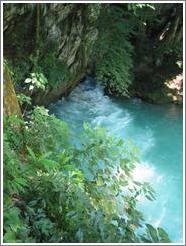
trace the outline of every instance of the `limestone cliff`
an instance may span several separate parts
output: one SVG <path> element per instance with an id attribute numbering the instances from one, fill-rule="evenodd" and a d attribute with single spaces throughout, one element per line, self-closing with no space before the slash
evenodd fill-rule
<path id="1" fill-rule="evenodd" d="M 37 104 L 47 104 L 59 98 L 62 94 L 66 93 L 80 81 L 85 73 L 89 63 L 94 43 L 97 37 L 98 32 L 96 27 L 96 23 L 99 12 L 99 5 L 91 4 L 64 4 L 60 3 L 42 4 L 32 4 L 5 4 L 4 9 L 4 49 L 5 57 L 14 60 L 23 56 L 23 59 L 34 59 L 38 55 L 37 48 L 39 46 L 41 51 L 41 40 L 44 52 L 40 55 L 45 56 L 50 50 L 50 45 L 48 49 L 46 44 L 53 43 L 55 44 L 55 59 L 63 63 L 68 75 L 61 82 L 54 86 L 49 85 L 47 89 L 44 93 L 38 92 L 34 94 L 34 102 Z M 51 62 L 49 69 L 52 71 L 55 62 Z M 31 70 L 33 65 L 25 67 L 28 71 Z M 17 48 L 22 45 L 19 52 Z M 40 58 L 38 58 L 38 63 L 40 63 Z"/>

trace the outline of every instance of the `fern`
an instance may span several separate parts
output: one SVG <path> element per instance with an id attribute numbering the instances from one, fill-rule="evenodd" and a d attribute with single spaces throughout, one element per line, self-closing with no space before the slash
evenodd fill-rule
<path id="1" fill-rule="evenodd" d="M 102 81 L 104 85 L 117 94 L 122 95 L 128 95 L 128 87 L 132 82 L 132 73 L 131 73 L 133 66 L 132 56 L 133 54 L 133 47 L 129 41 L 129 37 L 130 33 L 129 23 L 122 17 L 124 13 L 122 9 L 113 6 L 112 8 L 104 8 L 102 11 L 104 12 L 101 14 L 100 25 L 99 36 L 96 44 L 94 49 L 96 60 L 96 75 L 97 79 Z"/>

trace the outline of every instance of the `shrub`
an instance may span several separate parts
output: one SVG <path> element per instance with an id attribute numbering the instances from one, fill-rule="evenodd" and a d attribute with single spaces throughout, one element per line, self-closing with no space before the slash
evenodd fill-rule
<path id="1" fill-rule="evenodd" d="M 136 182 L 131 175 L 137 160 L 135 149 L 130 147 L 120 139 L 118 140 L 108 135 L 105 130 L 101 128 L 91 129 L 89 125 L 84 124 L 84 132 L 79 147 L 73 145 L 70 141 L 70 137 L 67 125 L 48 113 L 43 107 L 36 107 L 31 114 L 27 116 L 27 122 L 13 117 L 5 118 L 4 147 L 4 242 L 35 242 L 39 243 L 54 242 L 125 242 L 168 241 L 168 237 L 162 229 L 156 229 L 148 225 L 146 233 L 139 235 L 136 230 L 140 227 L 145 227 L 142 215 L 136 208 L 139 195 L 143 195 L 151 200 L 155 199 L 154 192 L 149 184 Z M 152 237 L 154 230 L 159 234 Z"/>
<path id="2" fill-rule="evenodd" d="M 129 22 L 123 18 L 124 13 L 123 9 L 113 6 L 103 8 L 100 16 L 99 25 L 99 36 L 94 49 L 96 60 L 95 67 L 95 71 L 97 79 L 102 81 L 105 86 L 110 89 L 110 91 L 120 95 L 128 96 L 128 87 L 132 82 L 133 77 L 131 71 L 133 67 L 133 63 L 132 59 L 133 53 L 133 47 L 129 40 L 130 31 L 131 31 Z"/>

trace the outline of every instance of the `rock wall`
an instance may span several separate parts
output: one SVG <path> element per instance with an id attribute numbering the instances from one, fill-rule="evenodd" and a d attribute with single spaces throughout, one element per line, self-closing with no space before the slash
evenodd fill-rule
<path id="1" fill-rule="evenodd" d="M 99 13 L 99 4 L 65 4 L 61 3 L 39 4 L 32 4 L 28 3 L 26 4 L 5 4 L 4 9 L 4 40 L 5 48 L 4 46 L 5 55 L 10 59 L 14 59 L 15 56 L 21 56 L 13 51 L 17 48 L 16 43 L 19 45 L 23 42 L 22 53 L 25 49 L 25 56 L 30 56 L 31 52 L 34 52 L 38 45 L 37 40 L 40 36 L 44 37 L 44 43 L 54 42 L 56 47 L 56 59 L 63 62 L 70 75 L 69 78 L 63 81 L 56 86 L 49 86 L 45 92 L 38 92 L 34 94 L 34 100 L 35 104 L 47 104 L 58 99 L 62 94 L 66 93 L 80 81 L 86 72 L 91 56 L 94 43 L 97 38 L 98 32 L 96 26 Z M 17 36 L 14 38 L 15 32 L 20 33 L 21 38 Z"/>

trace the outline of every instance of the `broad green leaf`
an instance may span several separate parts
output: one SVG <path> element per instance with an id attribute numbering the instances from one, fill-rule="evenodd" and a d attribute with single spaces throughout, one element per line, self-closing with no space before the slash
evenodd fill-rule
<path id="1" fill-rule="evenodd" d="M 15 243 L 16 241 L 16 233 L 13 231 L 10 230 L 6 232 L 4 236 L 4 238 L 3 238 L 5 243 Z"/>
<path id="2" fill-rule="evenodd" d="M 118 223 L 117 220 L 113 220 L 109 223 L 111 224 L 117 227 L 118 227 Z"/>
<path id="3" fill-rule="evenodd" d="M 154 243 L 155 242 L 159 242 L 158 235 L 157 236 L 157 231 L 152 225 L 148 224 L 146 224 L 146 226 L 151 237 Z"/>
<path id="4" fill-rule="evenodd" d="M 161 237 L 161 242 L 167 243 L 171 242 L 168 235 L 164 229 L 159 227 L 158 226 L 157 230 L 159 234 L 160 239 Z"/>

